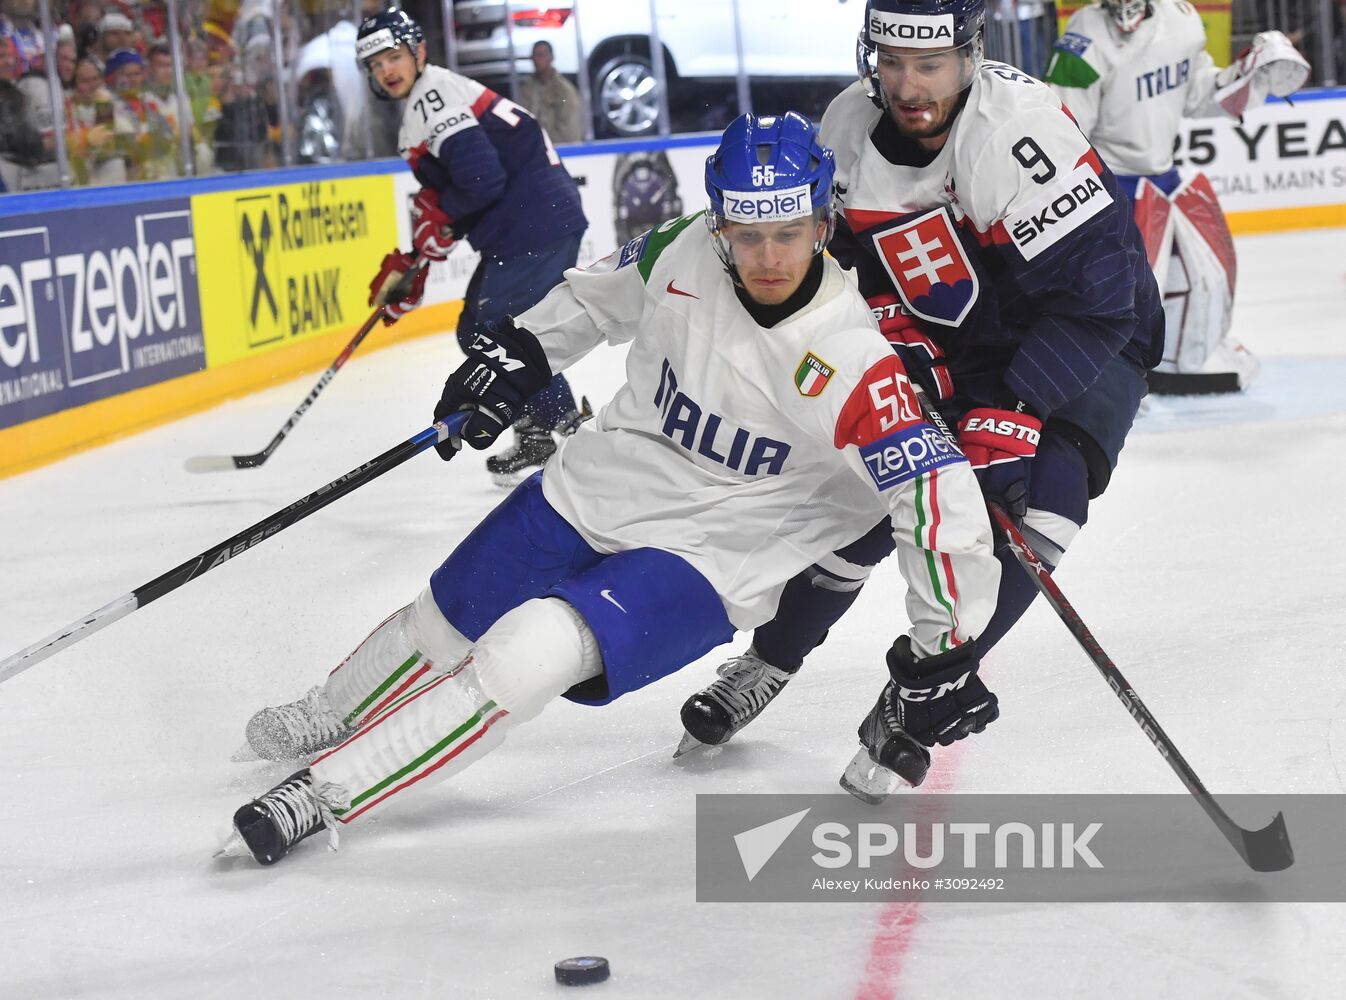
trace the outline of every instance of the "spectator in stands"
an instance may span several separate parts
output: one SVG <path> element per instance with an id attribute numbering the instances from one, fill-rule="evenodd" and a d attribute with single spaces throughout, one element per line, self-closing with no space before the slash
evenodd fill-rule
<path id="1" fill-rule="evenodd" d="M 146 71 L 143 58 L 134 50 L 122 49 L 109 54 L 106 66 L 106 80 L 125 108 L 133 136 L 127 159 L 128 177 L 132 180 L 154 180 L 178 176 L 178 162 L 172 130 L 160 111 L 156 101 L 146 93 Z"/>
<path id="2" fill-rule="evenodd" d="M 555 69 L 553 49 L 548 41 L 539 41 L 533 47 L 531 57 L 535 70 L 534 75 L 520 83 L 518 102 L 533 114 L 554 143 L 575 143 L 583 139 L 583 109 L 579 94 L 571 83 Z"/>
<path id="3" fill-rule="evenodd" d="M 77 48 L 73 31 L 69 24 L 62 24 L 58 33 L 57 62 L 58 77 L 63 90 L 68 91 L 72 88 L 74 80 L 74 73 L 77 60 Z"/>
<path id="4" fill-rule="evenodd" d="M 12 47 L 19 77 L 29 73 L 43 71 L 45 67 L 43 56 L 45 49 L 45 40 L 39 23 L 37 0 L 0 0 L 0 38 L 8 39 Z"/>
<path id="5" fill-rule="evenodd" d="M 99 24 L 105 12 L 101 0 L 78 0 L 72 6 L 71 21 L 77 46 L 78 58 L 84 58 L 97 48 L 100 33 Z"/>
<path id="6" fill-rule="evenodd" d="M 17 191 L 33 186 L 29 181 L 30 170 L 41 162 L 46 152 L 42 136 L 32 123 L 24 91 L 17 85 L 19 58 L 10 37 L 0 37 L 0 190 Z"/>
<path id="7" fill-rule="evenodd" d="M 88 52 L 106 72 L 108 58 L 113 52 L 129 50 L 132 42 L 134 26 L 128 17 L 115 9 L 104 14 L 99 22 L 99 33 L 97 42 Z"/>
<path id="8" fill-rule="evenodd" d="M 124 183 L 128 177 L 127 162 L 123 150 L 134 139 L 128 112 L 124 109 L 118 110 L 119 102 L 107 88 L 97 65 L 91 58 L 83 58 L 75 64 L 74 81 L 67 105 L 67 125 L 66 140 L 74 182 L 78 185 Z M 122 145 L 119 149 L 118 116 L 124 128 Z"/>
<path id="9" fill-rule="evenodd" d="M 215 163 L 221 170 L 234 171 L 257 169 L 271 165 L 269 137 L 272 115 L 267 103 L 249 86 L 243 83 L 235 67 L 225 67 L 221 77 L 219 97 L 220 116 L 215 133 Z"/>
<path id="10" fill-rule="evenodd" d="M 208 148 L 214 149 L 215 130 L 221 113 L 217 86 L 211 78 L 207 44 L 203 38 L 194 38 L 186 43 L 186 63 L 184 75 L 184 83 L 191 109 L 192 117 L 201 140 Z M 198 168 L 198 173 L 205 172 Z"/>

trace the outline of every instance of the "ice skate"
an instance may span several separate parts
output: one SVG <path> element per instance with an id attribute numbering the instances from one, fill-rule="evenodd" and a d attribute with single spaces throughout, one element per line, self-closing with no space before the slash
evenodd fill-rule
<path id="1" fill-rule="evenodd" d="M 759 715 L 778 694 L 793 675 L 768 664 L 750 647 L 747 652 L 724 663 L 718 669 L 719 678 L 708 687 L 687 699 L 681 710 L 681 720 L 686 731 L 674 755 L 675 759 L 701 746 L 723 744 Z"/>
<path id="2" fill-rule="evenodd" d="M 862 744 L 840 779 L 841 786 L 851 794 L 870 804 L 877 804 L 904 784 L 914 788 L 922 783 L 929 769 L 931 758 L 929 751 L 901 728 L 892 704 L 895 691 L 891 680 L 859 728 L 858 733 Z"/>
<path id="3" fill-rule="evenodd" d="M 542 428 L 531 417 L 525 416 L 515 422 L 515 442 L 510 448 L 487 459 L 486 466 L 497 486 L 512 488 L 535 472 L 541 469 L 557 450 L 556 436 L 565 437 L 573 433 L 594 414 L 587 399 L 583 397 L 579 409 L 570 411 L 552 432 Z"/>
<path id="4" fill-rule="evenodd" d="M 236 811 L 232 820 L 235 832 L 259 864 L 270 865 L 284 857 L 298 842 L 324 829 L 329 831 L 329 849 L 336 850 L 338 841 L 337 823 L 329 807 L 315 790 L 310 772 L 304 769 Z M 232 853 L 231 843 L 227 843 L 216 856 L 227 856 Z"/>
<path id="5" fill-rule="evenodd" d="M 279 762 L 306 761 L 317 753 L 335 746 L 351 736 L 355 731 L 333 712 L 328 704 L 323 686 L 313 687 L 303 698 L 280 706 L 264 708 L 252 716 L 246 727 L 247 744 L 259 759 Z M 237 752 L 233 759 L 248 759 Z"/>

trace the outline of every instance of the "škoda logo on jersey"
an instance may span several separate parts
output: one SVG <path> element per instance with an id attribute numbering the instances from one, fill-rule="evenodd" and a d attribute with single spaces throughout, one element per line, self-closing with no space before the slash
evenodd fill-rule
<path id="1" fill-rule="evenodd" d="M 946 326 L 957 327 L 971 310 L 979 294 L 979 280 L 947 213 L 942 207 L 874 233 L 871 237 L 880 259 L 908 310 L 920 318 Z"/>
<path id="2" fill-rule="evenodd" d="M 1029 261 L 1111 205 L 1113 200 L 1092 168 L 1086 162 L 1053 184 L 1047 185 L 1040 196 L 1016 213 L 1006 218 L 1004 225 L 1024 260 Z"/>

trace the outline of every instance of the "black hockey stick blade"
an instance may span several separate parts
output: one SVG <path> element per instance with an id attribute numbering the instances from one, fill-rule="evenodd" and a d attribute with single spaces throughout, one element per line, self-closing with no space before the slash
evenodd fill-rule
<path id="1" fill-rule="evenodd" d="M 1272 872 L 1287 869 L 1295 862 L 1294 852 L 1282 812 L 1278 812 L 1267 826 L 1259 830 L 1247 830 L 1226 819 L 1232 829 L 1221 826 L 1227 838 L 1252 869 L 1261 872 Z"/>
<path id="2" fill-rule="evenodd" d="M 184 470 L 191 473 L 207 473 L 260 467 L 282 443 L 367 336 L 384 316 L 384 306 L 380 304 L 350 340 L 277 433 L 262 451 L 245 455 L 204 455 L 191 457 L 184 462 Z M 389 301 L 399 301 L 405 294 L 416 274 L 427 265 L 423 264 L 405 273 L 389 294 Z M 411 259 L 417 259 L 414 251 Z"/>
<path id="3" fill-rule="evenodd" d="M 1122 673 L 1094 637 L 1006 512 L 996 504 L 988 503 L 988 510 L 994 523 L 1002 530 L 1018 562 L 1082 648 L 1105 681 L 1181 781 L 1236 851 L 1254 871 L 1280 871 L 1293 864 L 1294 856 L 1283 814 L 1278 812 L 1270 824 L 1259 830 L 1247 830 L 1235 823 L 1215 800 Z"/>

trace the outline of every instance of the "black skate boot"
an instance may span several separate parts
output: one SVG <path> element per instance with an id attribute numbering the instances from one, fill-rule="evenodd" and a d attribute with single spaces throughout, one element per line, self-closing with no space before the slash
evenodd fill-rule
<path id="1" fill-rule="evenodd" d="M 261 759 L 279 762 L 306 761 L 317 753 L 335 746 L 351 736 L 355 730 L 334 713 L 328 704 L 323 687 L 319 684 L 298 700 L 280 706 L 263 708 L 252 716 L 245 729 L 249 747 Z"/>
<path id="2" fill-rule="evenodd" d="M 840 779 L 840 785 L 853 795 L 870 804 L 879 804 L 903 782 L 914 788 L 925 780 L 931 761 L 930 753 L 924 746 L 902 729 L 891 701 L 897 694 L 893 682 L 889 681 L 873 708 L 860 725 L 858 733 L 862 745 Z"/>
<path id="3" fill-rule="evenodd" d="M 337 823 L 329 807 L 316 793 L 308 768 L 298 772 L 268 792 L 237 810 L 233 819 L 234 829 L 260 865 L 271 865 L 281 859 L 300 841 L 324 829 L 329 830 L 329 847 L 336 850 L 338 840 Z"/>
<path id="4" fill-rule="evenodd" d="M 487 459 L 487 468 L 497 486 L 512 488 L 545 465 L 556 452 L 557 446 L 553 433 L 537 424 L 530 416 L 524 416 L 515 422 L 515 443 L 504 451 Z M 587 398 L 582 398 L 580 408 L 565 415 L 555 429 L 554 434 L 564 437 L 574 434 L 582 424 L 594 415 Z"/>
<path id="5" fill-rule="evenodd" d="M 680 716 L 686 732 L 674 754 L 676 758 L 702 745 L 719 745 L 725 743 L 762 712 L 779 693 L 793 675 L 766 662 L 751 648 L 743 655 L 732 659 L 718 667 L 719 678 L 708 687 L 688 698 L 681 710 Z"/>

